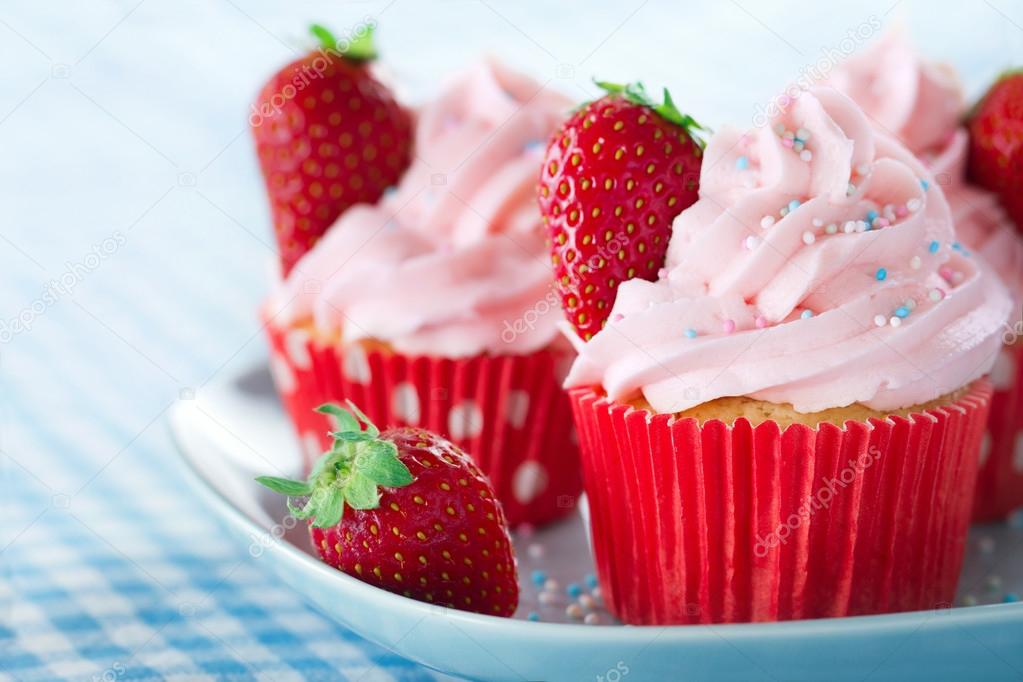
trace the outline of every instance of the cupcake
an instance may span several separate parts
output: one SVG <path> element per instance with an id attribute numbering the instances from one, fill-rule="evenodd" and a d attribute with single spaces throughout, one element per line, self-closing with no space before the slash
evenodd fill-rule
<path id="1" fill-rule="evenodd" d="M 1015 303 L 1003 331 L 1004 344 L 990 377 L 994 387 L 989 425 L 983 444 L 974 515 L 976 521 L 1000 520 L 1023 504 L 1023 342 L 1023 239 L 993 194 L 968 182 L 966 171 L 969 137 L 962 123 L 966 107 L 957 76 L 949 67 L 923 60 L 900 30 L 888 33 L 871 48 L 845 62 L 831 78 L 832 84 L 849 95 L 878 127 L 897 136 L 916 155 L 928 165 L 949 201 L 958 241 L 992 267 L 1012 294 Z"/>
<path id="2" fill-rule="evenodd" d="M 569 402 L 560 387 L 574 352 L 560 337 L 543 232 L 532 194 L 544 142 L 570 104 L 564 97 L 498 64 L 486 61 L 466 71 L 415 113 L 414 158 L 398 184 L 378 201 L 349 207 L 280 282 L 263 309 L 273 353 L 271 361 L 277 385 L 310 458 L 329 447 L 331 425 L 309 409 L 323 402 L 351 400 L 379 424 L 419 426 L 445 435 L 471 455 L 491 481 L 512 524 L 548 522 L 571 511 L 582 486 Z"/>
<path id="3" fill-rule="evenodd" d="M 831 88 L 803 93 L 764 127 L 745 132 L 722 129 L 706 145 L 698 201 L 674 218 L 664 267 L 655 281 L 631 280 L 621 283 L 606 327 L 586 342 L 576 340 L 578 354 L 567 380 L 579 434 L 595 558 L 603 594 L 613 614 L 628 624 L 718 623 L 816 618 L 934 608 L 952 601 L 963 555 L 979 452 L 992 392 L 986 377 L 997 355 L 1011 302 L 1000 281 L 974 257 L 957 247 L 948 202 L 926 168 L 894 138 L 874 128 L 855 103 Z"/>

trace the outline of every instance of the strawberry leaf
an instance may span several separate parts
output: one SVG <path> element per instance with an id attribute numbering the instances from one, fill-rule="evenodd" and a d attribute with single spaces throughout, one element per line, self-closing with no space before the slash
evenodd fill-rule
<path id="1" fill-rule="evenodd" d="M 309 29 L 311 34 L 319 41 L 321 46 L 325 51 L 337 53 L 350 60 L 357 62 L 370 61 L 376 59 L 378 54 L 373 43 L 374 26 L 370 25 L 361 26 L 361 31 L 354 31 L 351 38 L 338 40 L 331 31 L 319 24 L 312 24 Z"/>
<path id="2" fill-rule="evenodd" d="M 359 468 L 364 475 L 380 485 L 390 487 L 401 487 L 411 483 L 413 478 L 407 466 L 398 459 L 396 447 L 390 443 L 376 442 L 374 447 L 365 454 L 364 462 Z"/>
<path id="3" fill-rule="evenodd" d="M 666 120 L 683 128 L 690 137 L 702 148 L 706 143 L 703 135 L 710 133 L 710 129 L 700 124 L 691 116 L 680 111 L 675 104 L 667 88 L 663 89 L 662 101 L 660 105 L 651 98 L 642 82 L 631 82 L 626 85 L 594 80 L 595 84 L 606 92 L 613 95 L 621 95 L 634 104 L 647 107 Z"/>
<path id="4" fill-rule="evenodd" d="M 361 430 L 358 420 L 348 411 L 335 404 L 327 403 L 317 407 L 314 411 L 335 417 L 340 431 L 353 431 L 357 432 Z"/>
<path id="5" fill-rule="evenodd" d="M 289 496 L 302 496 L 310 494 L 312 489 L 309 483 L 304 481 L 296 481 L 277 477 L 267 476 L 261 476 L 256 479 L 257 482 L 275 492 Z"/>
<path id="6" fill-rule="evenodd" d="M 361 510 L 376 509 L 379 505 L 380 498 L 376 485 L 372 479 L 360 472 L 356 472 L 350 478 L 345 488 L 345 499 L 352 508 Z"/>
<path id="7" fill-rule="evenodd" d="M 340 490 L 334 489 L 327 492 L 320 504 L 315 508 L 314 515 L 314 527 L 323 528 L 328 528 L 337 525 L 341 520 L 344 508 L 344 497 Z"/>

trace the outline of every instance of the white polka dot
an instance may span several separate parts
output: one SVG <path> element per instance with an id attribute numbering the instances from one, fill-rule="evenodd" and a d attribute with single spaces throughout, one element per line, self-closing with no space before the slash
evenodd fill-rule
<path id="1" fill-rule="evenodd" d="M 1014 469 L 1017 474 L 1023 475 L 1023 431 L 1017 434 L 1015 445 L 1013 464 Z"/>
<path id="2" fill-rule="evenodd" d="M 1011 350 L 1003 348 L 999 354 L 990 374 L 990 378 L 996 390 L 1006 390 L 1012 387 L 1015 376 L 1015 360 L 1013 352 Z"/>
<path id="3" fill-rule="evenodd" d="M 356 343 L 349 346 L 344 350 L 343 371 L 348 379 L 357 383 L 368 384 L 371 379 L 371 370 L 364 350 L 361 345 Z"/>
<path id="4" fill-rule="evenodd" d="M 506 405 L 506 420 L 515 428 L 520 429 L 525 425 L 528 414 L 530 401 L 530 396 L 526 391 L 520 390 L 510 390 L 507 396 Z"/>
<path id="5" fill-rule="evenodd" d="M 455 439 L 475 438 L 483 431 L 483 419 L 480 407 L 473 400 L 465 400 L 451 407 L 448 419 L 448 427 L 450 436 Z"/>
<path id="6" fill-rule="evenodd" d="M 307 344 L 310 337 L 305 330 L 290 330 L 284 337 L 284 344 L 285 350 L 293 365 L 300 369 L 309 369 L 312 365 L 311 356 Z"/>
<path id="7" fill-rule="evenodd" d="M 296 387 L 296 379 L 291 367 L 285 359 L 277 353 L 272 353 L 270 361 L 270 369 L 276 386 L 279 391 L 283 393 L 292 393 Z"/>
<path id="8" fill-rule="evenodd" d="M 513 480 L 513 493 L 516 500 L 522 504 L 528 504 L 547 487 L 547 473 L 542 465 L 534 461 L 526 461 L 517 468 Z"/>
<path id="9" fill-rule="evenodd" d="M 415 387 L 411 384 L 407 382 L 401 382 L 394 387 L 392 398 L 392 409 L 397 418 L 409 425 L 415 426 L 419 424 L 421 416 L 420 403 L 418 393 Z"/>
<path id="10" fill-rule="evenodd" d="M 320 457 L 323 452 L 319 440 L 314 432 L 306 431 L 301 435 L 301 445 L 308 459 L 314 461 Z"/>
<path id="11" fill-rule="evenodd" d="M 990 432 L 985 432 L 980 447 L 980 452 L 979 467 L 982 468 L 988 460 L 992 444 L 992 438 Z"/>

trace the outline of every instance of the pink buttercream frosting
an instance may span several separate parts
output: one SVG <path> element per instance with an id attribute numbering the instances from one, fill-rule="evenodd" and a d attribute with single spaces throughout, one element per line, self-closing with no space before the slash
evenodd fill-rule
<path id="1" fill-rule="evenodd" d="M 466 72 L 417 113 L 414 161 L 398 186 L 375 205 L 359 205 L 348 210 L 271 295 L 270 313 L 279 324 L 312 320 L 318 329 L 339 331 L 344 342 L 368 338 L 387 342 L 400 353 L 460 358 L 482 353 L 521 354 L 544 348 L 558 338 L 557 313 L 529 315 L 539 304 L 551 306 L 550 270 L 540 217 L 535 204 L 535 182 L 546 142 L 572 104 L 567 98 L 495 63 L 485 62 Z"/>
<path id="2" fill-rule="evenodd" d="M 791 405 L 805 413 L 859 402 L 883 411 L 928 402 L 983 376 L 993 364 L 1011 303 L 998 279 L 957 248 L 948 203 L 924 166 L 895 139 L 872 126 L 857 106 L 835 90 L 821 88 L 804 94 L 766 127 L 747 132 L 723 129 L 708 143 L 701 173 L 700 199 L 675 219 L 664 274 L 657 282 L 633 280 L 621 284 L 608 326 L 587 343 L 578 342 L 579 355 L 566 382 L 568 386 L 600 385 L 613 399 L 629 399 L 640 393 L 658 413 L 678 412 L 721 396 L 744 396 Z"/>
<path id="3" fill-rule="evenodd" d="M 902 30 L 893 30 L 868 49 L 844 62 L 831 77 L 831 84 L 851 97 L 877 126 L 898 136 L 910 150 L 928 164 L 947 197 L 958 237 L 963 244 L 979 253 L 996 271 L 1016 298 L 1015 318 L 1019 319 L 1023 302 L 1023 241 L 993 194 L 972 185 L 966 181 L 966 161 L 968 149 L 968 132 L 959 124 L 965 112 L 964 97 L 956 74 L 950 67 L 929 62 L 918 53 Z"/>

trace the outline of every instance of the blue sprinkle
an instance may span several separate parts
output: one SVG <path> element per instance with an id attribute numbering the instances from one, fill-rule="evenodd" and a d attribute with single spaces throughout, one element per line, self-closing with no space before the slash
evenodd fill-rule
<path id="1" fill-rule="evenodd" d="M 544 571 L 540 570 L 534 570 L 531 575 L 531 580 L 535 585 L 539 586 L 543 586 L 547 579 L 547 575 Z"/>
<path id="2" fill-rule="evenodd" d="M 584 577 L 584 581 L 589 589 L 595 589 L 598 585 L 598 581 L 595 575 L 591 574 L 586 574 Z"/>
<path id="3" fill-rule="evenodd" d="M 940 248 L 939 242 L 935 240 L 930 242 L 928 249 L 930 253 L 937 253 Z"/>
<path id="4" fill-rule="evenodd" d="M 582 589 L 580 585 L 576 583 L 570 583 L 566 588 L 566 592 L 570 598 L 575 598 L 579 597 L 582 593 Z"/>
<path id="5" fill-rule="evenodd" d="M 692 339 L 697 337 L 697 332 L 695 329 L 689 328 L 690 329 L 686 329 L 684 333 L 687 338 Z"/>
<path id="6" fill-rule="evenodd" d="M 749 165 L 749 159 L 745 156 L 741 156 L 736 159 L 736 168 L 739 170 L 746 170 Z"/>
<path id="7" fill-rule="evenodd" d="M 924 191 L 927 191 L 929 187 L 929 182 L 926 180 L 921 178 L 920 183 Z"/>
<path id="8" fill-rule="evenodd" d="M 528 613 L 527 618 L 529 621 L 537 622 L 541 619 L 538 613 L 534 611 L 532 611 Z"/>
<path id="9" fill-rule="evenodd" d="M 807 309 L 803 311 L 800 316 L 802 320 L 803 319 L 809 319 L 813 317 L 813 313 L 812 311 Z"/>
<path id="10" fill-rule="evenodd" d="M 802 204 L 798 199 L 794 199 L 789 202 L 788 207 L 790 213 L 795 210 Z"/>
<path id="11" fill-rule="evenodd" d="M 872 222 L 877 219 L 879 215 L 877 211 L 873 210 L 869 210 L 866 215 L 867 221 Z"/>
<path id="12" fill-rule="evenodd" d="M 879 268 L 875 275 L 877 281 L 884 281 L 887 277 L 887 272 L 886 268 Z"/>
<path id="13" fill-rule="evenodd" d="M 897 317 L 901 318 L 905 318 L 909 316 L 910 310 L 904 306 L 900 306 L 900 307 L 896 309 L 894 313 Z"/>
<path id="14" fill-rule="evenodd" d="M 1011 592 L 1004 594 L 1003 603 L 1014 603 L 1020 601 L 1020 597 L 1018 594 Z"/>
<path id="15" fill-rule="evenodd" d="M 533 139 L 529 141 L 524 145 L 524 151 L 531 151 L 544 148 L 545 145 L 543 141 L 538 139 Z"/>

